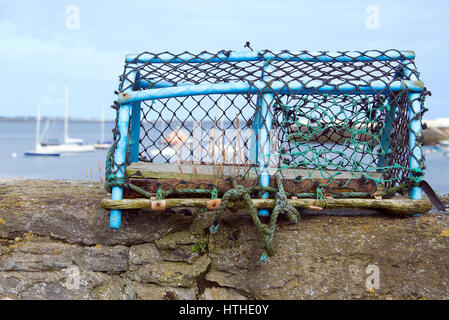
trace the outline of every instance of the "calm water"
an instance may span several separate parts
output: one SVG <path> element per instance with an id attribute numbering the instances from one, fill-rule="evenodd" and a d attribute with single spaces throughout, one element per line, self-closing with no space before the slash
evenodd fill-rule
<path id="1" fill-rule="evenodd" d="M 100 180 L 100 169 L 102 177 L 104 175 L 105 161 L 107 150 L 96 150 L 92 152 L 73 154 L 65 154 L 60 157 L 36 157 L 24 156 L 24 152 L 35 148 L 35 136 L 36 124 L 33 122 L 0 122 L 0 148 L 1 152 L 0 163 L 0 177 L 15 177 L 19 176 L 29 178 L 52 179 L 89 180 Z M 100 123 L 82 122 L 74 122 L 69 124 L 69 137 L 74 138 L 80 138 L 84 139 L 85 143 L 93 144 L 100 140 Z M 54 122 L 50 124 L 47 137 L 49 139 L 58 139 L 61 143 L 63 140 L 63 121 L 59 122 Z M 105 140 L 111 141 L 113 124 L 112 122 L 105 122 Z M 41 126 L 42 132 L 46 122 L 42 121 Z"/>
<path id="2" fill-rule="evenodd" d="M 104 177 L 105 159 L 107 150 L 98 150 L 88 153 L 70 154 L 59 157 L 25 157 L 24 152 L 35 148 L 35 122 L 0 122 L 0 178 L 15 177 L 37 178 L 42 179 L 100 180 L 100 175 Z M 443 152 L 430 147 L 425 147 L 426 165 L 426 179 L 439 194 L 449 194 L 449 157 Z M 97 142 L 100 138 L 100 124 L 89 122 L 71 122 L 69 126 L 69 138 L 82 138 L 87 143 L 92 144 Z M 63 122 L 53 122 L 49 127 L 47 139 L 57 139 L 62 143 L 63 137 Z M 112 140 L 112 133 L 113 123 L 108 121 L 105 125 L 105 140 Z M 45 120 L 41 124 L 42 131 L 45 126 Z"/>

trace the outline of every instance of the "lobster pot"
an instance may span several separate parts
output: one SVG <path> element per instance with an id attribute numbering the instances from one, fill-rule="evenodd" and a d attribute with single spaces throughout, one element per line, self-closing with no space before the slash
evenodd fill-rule
<path id="1" fill-rule="evenodd" d="M 114 107 L 118 111 L 113 146 L 108 155 L 107 189 L 111 191 L 113 200 L 136 199 L 158 200 L 171 198 L 196 200 L 220 197 L 237 184 L 253 189 L 252 199 L 272 199 L 281 186 L 289 199 L 364 199 L 393 197 L 399 190 L 414 200 L 422 199 L 420 184 L 424 169 L 421 145 L 421 121 L 427 92 L 419 78 L 414 62 L 415 52 L 397 50 L 356 52 L 266 51 L 236 52 L 228 51 L 172 54 L 167 52 L 156 54 L 147 52 L 127 56 Z M 114 218 L 120 217 L 120 209 L 113 209 Z M 260 205 L 260 215 L 271 214 Z"/>

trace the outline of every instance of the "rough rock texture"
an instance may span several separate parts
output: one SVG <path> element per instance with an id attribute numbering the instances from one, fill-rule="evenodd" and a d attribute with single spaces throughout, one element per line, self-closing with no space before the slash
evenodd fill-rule
<path id="1" fill-rule="evenodd" d="M 214 213 L 181 210 L 168 212 L 132 211 L 124 212 L 120 230 L 109 229 L 108 212 L 100 207 L 100 202 L 107 194 L 98 183 L 15 179 L 0 179 L 0 299 L 420 299 L 449 299 L 449 215 L 444 213 L 432 213 L 416 217 L 400 218 L 377 213 L 370 215 L 305 215 L 297 225 L 280 218 L 274 239 L 275 255 L 266 262 L 258 262 L 261 254 L 260 240 L 248 215 L 244 212 L 226 214 L 215 235 L 207 232 Z M 379 270 L 379 289 L 367 289 L 366 283 L 373 266 Z"/>

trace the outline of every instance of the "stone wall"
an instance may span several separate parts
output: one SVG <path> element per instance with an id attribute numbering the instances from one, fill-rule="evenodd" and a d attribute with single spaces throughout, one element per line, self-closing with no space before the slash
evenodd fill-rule
<path id="1" fill-rule="evenodd" d="M 260 240 L 250 219 L 245 212 L 229 213 L 225 216 L 217 232 L 212 235 L 207 232 L 213 213 L 181 210 L 167 212 L 133 211 L 124 212 L 120 230 L 109 229 L 108 212 L 100 207 L 100 200 L 108 196 L 98 183 L 15 179 L 1 179 L 0 184 L 0 298 L 5 299 L 417 299 L 449 299 L 449 214 L 433 213 L 417 217 L 399 218 L 379 213 L 361 216 L 307 215 L 296 225 L 280 219 L 274 239 L 275 255 L 266 262 L 258 262 L 261 254 Z M 366 289 L 367 268 L 370 264 L 378 267 L 380 289 L 371 290 Z"/>

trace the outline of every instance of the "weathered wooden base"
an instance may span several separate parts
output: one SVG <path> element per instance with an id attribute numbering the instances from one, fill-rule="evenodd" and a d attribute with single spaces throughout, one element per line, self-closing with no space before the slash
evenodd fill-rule
<path id="1" fill-rule="evenodd" d="M 427 200 L 393 199 L 327 199 L 327 204 L 326 208 L 330 209 L 341 208 L 351 208 L 380 210 L 390 214 L 399 215 L 410 215 L 418 213 L 425 213 L 431 210 L 432 206 L 431 202 Z M 152 204 L 155 200 L 137 198 L 139 199 L 130 199 L 116 200 L 104 199 L 100 202 L 103 208 L 112 209 L 152 209 Z M 165 199 L 165 208 L 184 207 L 193 207 L 206 208 L 210 199 L 198 198 L 190 198 L 186 199 Z M 308 209 L 312 206 L 317 206 L 315 199 L 289 199 L 288 201 L 296 208 Z M 274 208 L 275 204 L 275 199 L 252 199 L 253 203 L 256 208 Z M 245 209 L 242 202 L 228 203 L 231 209 Z"/>
<path id="2" fill-rule="evenodd" d="M 130 164 L 125 170 L 131 183 L 143 189 L 148 192 L 155 193 L 161 184 L 163 190 L 170 190 L 173 186 L 178 185 L 182 182 L 182 188 L 194 189 L 201 185 L 215 184 L 222 193 L 232 188 L 232 183 L 230 179 L 240 175 L 248 174 L 244 179 L 238 180 L 238 183 L 246 187 L 250 187 L 259 185 L 259 178 L 255 167 L 230 165 L 218 166 L 203 164 L 204 165 L 176 164 L 163 164 L 140 162 Z M 316 192 L 316 183 L 323 185 L 326 192 L 330 189 L 334 192 L 348 192 L 356 190 L 359 192 L 369 193 L 373 193 L 377 190 L 374 181 L 360 180 L 361 173 L 327 171 L 327 176 L 316 170 L 294 169 L 288 169 L 270 168 L 271 175 L 281 172 L 284 190 L 288 193 L 301 193 Z M 139 198 L 141 195 L 130 189 L 124 189 L 125 198 Z M 382 175 L 376 172 L 366 173 L 365 174 L 377 179 Z M 275 179 L 271 179 L 269 186 L 275 188 L 277 187 Z M 297 182 L 297 177 L 310 177 L 310 179 L 305 179 Z"/>

